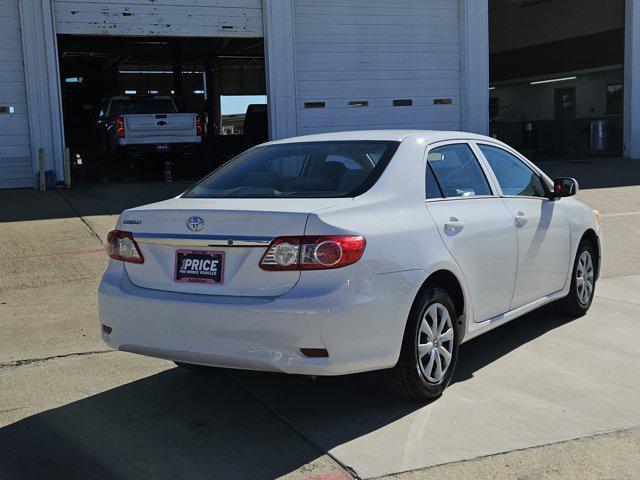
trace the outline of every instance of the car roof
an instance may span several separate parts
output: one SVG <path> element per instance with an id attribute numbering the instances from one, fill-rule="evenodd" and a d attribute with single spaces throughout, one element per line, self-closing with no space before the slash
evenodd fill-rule
<path id="1" fill-rule="evenodd" d="M 426 143 L 433 143 L 441 141 L 454 140 L 490 140 L 495 142 L 495 139 L 482 135 L 472 133 L 456 131 L 418 130 L 365 130 L 361 131 L 355 131 L 335 132 L 301 136 L 287 138 L 266 143 L 269 144 L 280 144 L 304 142 L 335 141 L 396 141 L 401 142 L 413 136 L 417 139 L 421 139 Z"/>

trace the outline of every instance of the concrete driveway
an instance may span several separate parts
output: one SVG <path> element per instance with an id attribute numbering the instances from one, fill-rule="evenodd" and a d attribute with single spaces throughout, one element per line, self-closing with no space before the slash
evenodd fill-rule
<path id="1" fill-rule="evenodd" d="M 640 467 L 640 343 L 640 255 L 637 250 L 640 233 L 640 180 L 637 166 L 614 159 L 603 177 L 596 162 L 543 164 L 551 174 L 573 174 L 586 188 L 579 195 L 604 214 L 605 262 L 594 305 L 587 316 L 573 320 L 559 318 L 549 307 L 529 315 L 463 345 L 455 381 L 440 399 L 426 406 L 396 399 L 378 387 L 376 375 L 310 379 L 273 374 L 214 370 L 202 376 L 177 370 L 171 363 L 108 350 L 99 339 L 95 297 L 99 278 L 106 265 L 103 241 L 122 208 L 178 194 L 187 184 L 104 185 L 79 187 L 64 192 L 0 191 L 0 379 L 0 478 L 117 478 L 324 479 L 373 478 L 391 475 L 398 478 L 636 478 Z"/>

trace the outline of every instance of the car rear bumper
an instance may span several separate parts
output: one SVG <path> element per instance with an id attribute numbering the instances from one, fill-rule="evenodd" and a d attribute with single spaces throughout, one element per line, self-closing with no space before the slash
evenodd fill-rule
<path id="1" fill-rule="evenodd" d="M 339 375 L 391 367 L 397 362 L 406 320 L 413 298 L 422 278 L 422 272 L 414 271 L 378 275 L 364 273 L 359 269 L 343 269 L 318 272 L 304 272 L 298 285 L 284 295 L 273 298 L 214 296 L 167 292 L 138 287 L 132 284 L 120 262 L 112 260 L 99 288 L 99 306 L 101 323 L 111 328 L 110 334 L 102 332 L 102 339 L 115 349 L 171 360 L 223 367 L 313 375 Z M 300 348 L 325 348 L 330 356 L 325 358 L 305 357 Z"/>

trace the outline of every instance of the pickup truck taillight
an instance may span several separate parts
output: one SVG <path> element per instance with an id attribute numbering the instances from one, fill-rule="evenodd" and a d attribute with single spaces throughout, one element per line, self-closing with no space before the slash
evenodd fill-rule
<path id="1" fill-rule="evenodd" d="M 362 257 L 367 242 L 363 236 L 297 236 L 295 237 L 278 237 L 271 242 L 260 262 L 260 268 L 266 270 L 316 270 L 340 268 L 355 263 Z"/>
<path id="2" fill-rule="evenodd" d="M 203 124 L 204 124 L 203 118 L 200 114 L 196 114 L 196 126 L 197 134 L 198 136 L 202 136 L 204 132 L 204 128 Z"/>
<path id="3" fill-rule="evenodd" d="M 122 117 L 118 117 L 117 119 L 116 117 L 116 124 L 117 130 L 116 128 L 117 135 L 120 139 L 125 137 L 124 120 Z"/>

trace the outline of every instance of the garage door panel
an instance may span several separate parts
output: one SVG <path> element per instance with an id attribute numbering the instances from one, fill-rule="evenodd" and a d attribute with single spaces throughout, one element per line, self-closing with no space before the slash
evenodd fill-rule
<path id="1" fill-rule="evenodd" d="M 298 60 L 296 64 L 303 67 L 310 63 L 322 62 L 331 63 L 342 62 L 357 66 L 360 70 L 361 64 L 366 63 L 384 64 L 387 69 L 403 68 L 415 58 L 415 54 L 409 53 L 366 53 L 336 52 L 334 53 L 310 53 L 304 54 L 304 58 L 300 58 L 303 54 L 298 54 Z M 440 62 L 444 63 L 450 61 L 452 53 L 426 53 L 421 55 L 421 59 L 431 64 L 430 70 L 436 69 Z"/>
<path id="2" fill-rule="evenodd" d="M 0 171 L 2 171 L 2 175 L 0 175 L 0 188 L 18 188 L 33 187 L 35 181 L 31 167 L 31 160 L 29 156 L 6 158 L 3 159 L 0 155 Z"/>
<path id="3" fill-rule="evenodd" d="M 377 17 L 380 19 L 378 24 L 370 25 L 354 25 L 345 24 L 341 25 L 323 24 L 308 24 L 304 25 L 304 30 L 300 30 L 300 37 L 296 36 L 296 39 L 304 40 L 305 36 L 314 35 L 332 36 L 334 41 L 356 39 L 361 38 L 380 42 L 380 38 L 379 34 L 372 30 L 372 27 L 378 27 L 383 17 Z M 437 26 L 424 27 L 426 26 L 412 26 L 389 24 L 385 25 L 385 35 L 394 37 L 399 36 L 402 40 L 411 39 L 416 39 L 416 44 L 421 41 L 434 42 L 439 41 L 444 37 L 445 41 L 440 43 L 448 43 L 450 39 L 458 37 L 458 33 L 457 23 L 453 25 Z"/>
<path id="4" fill-rule="evenodd" d="M 229 0 L 206 1 L 202 0 L 139 0 L 132 2 L 121 0 L 112 0 L 108 2 L 80 1 L 71 2 L 55 0 L 54 6 L 57 34 L 160 36 L 219 37 L 262 37 L 262 11 L 261 0 L 247 0 L 236 2 Z"/>
<path id="5" fill-rule="evenodd" d="M 414 122 L 405 122 L 407 123 L 395 122 L 393 128 L 398 129 L 418 129 L 441 130 L 445 130 L 450 131 L 459 129 L 459 121 L 454 122 L 424 122 L 421 124 L 417 124 Z M 305 135 L 340 131 L 344 131 L 346 129 L 335 126 L 326 126 L 322 127 L 315 126 L 311 127 L 305 127 L 299 128 L 298 133 L 300 135 Z M 388 129 L 389 125 L 387 121 L 380 123 L 371 123 L 366 125 L 366 129 Z M 358 129 L 354 127 L 353 129 Z"/>
<path id="6" fill-rule="evenodd" d="M 22 71 L 10 70 L 2 70 L 0 67 L 0 83 L 9 82 L 24 82 L 24 75 Z"/>
<path id="7" fill-rule="evenodd" d="M 318 2 L 311 0 L 294 0 L 296 86 L 299 133 L 372 128 L 445 128 L 460 129 L 460 40 L 458 0 L 400 0 L 390 3 L 385 0 L 352 0 L 348 2 L 333 0 Z M 393 99 L 412 99 L 412 106 L 393 106 Z M 326 108 L 305 108 L 305 101 L 324 102 Z M 368 106 L 350 107 L 349 100 L 369 102 Z M 434 105 L 434 99 L 448 99 L 446 104 Z"/>
<path id="8" fill-rule="evenodd" d="M 130 1 L 124 0 L 110 0 L 106 2 L 103 0 L 55 0 L 54 4 L 95 4 L 124 5 L 128 6 L 137 5 L 151 5 L 160 7 L 167 6 L 196 7 L 223 8 L 228 7 L 232 8 L 253 9 L 261 9 L 261 0 L 134 0 Z"/>
<path id="9" fill-rule="evenodd" d="M 347 25 L 376 25 L 379 20 L 380 14 L 371 15 L 368 9 L 362 9 L 359 15 L 329 14 L 304 14 L 302 8 L 296 17 L 296 23 L 314 25 L 314 24 Z M 458 19 L 449 14 L 449 11 L 444 11 L 439 15 L 415 15 L 411 16 L 401 15 L 395 15 L 392 22 L 396 25 L 413 26 L 433 26 L 454 25 L 458 25 Z"/>
<path id="10" fill-rule="evenodd" d="M 354 73 L 359 73 L 351 70 L 345 71 L 328 71 L 321 72 L 299 71 L 297 75 L 299 81 L 303 82 L 312 81 L 324 81 L 328 80 L 341 81 L 348 81 L 353 79 Z M 367 79 L 372 81 L 387 80 L 404 80 L 409 72 L 402 70 L 397 70 L 391 71 L 385 70 L 383 71 L 373 71 L 367 72 Z M 447 70 L 435 70 L 429 72 L 429 78 L 434 79 L 459 79 L 459 69 L 449 69 Z"/>
<path id="11" fill-rule="evenodd" d="M 368 75 L 372 72 L 382 72 L 390 70 L 388 64 L 372 62 L 354 64 L 350 62 L 316 63 L 304 62 L 298 62 L 296 70 L 297 73 L 304 72 L 351 72 L 360 75 Z M 433 63 L 413 62 L 409 64 L 399 65 L 395 65 L 393 70 L 407 72 L 407 74 L 412 74 L 416 72 L 434 72 L 440 70 L 448 70 L 459 69 L 460 66 L 458 62 L 453 62 L 449 61 L 439 63 L 434 65 Z"/>
<path id="12" fill-rule="evenodd" d="M 341 82 L 332 83 L 328 85 L 323 86 L 322 90 L 325 97 L 349 98 L 353 100 L 366 100 L 373 96 L 390 95 L 389 99 L 406 98 L 411 98 L 414 96 L 427 96 L 434 95 L 435 91 L 440 96 L 448 98 L 454 95 L 460 95 L 459 82 L 455 81 L 445 82 L 446 88 L 437 83 L 424 81 L 426 83 L 421 85 L 415 83 L 411 86 L 403 85 L 395 85 L 394 82 L 384 82 L 379 85 L 371 86 L 366 88 L 362 87 L 345 85 Z M 319 93 L 318 82 L 313 82 L 314 86 L 309 86 L 299 83 L 299 94 L 305 98 L 313 98 L 320 99 L 324 98 Z"/>
<path id="13" fill-rule="evenodd" d="M 23 134 L 15 134 L 10 135 L 6 134 L 3 134 L 2 141 L 3 147 L 10 147 L 8 146 L 14 147 L 18 146 L 27 148 L 27 155 L 29 151 L 29 135 Z"/>
<path id="14" fill-rule="evenodd" d="M 243 21 L 249 20 L 253 23 L 262 22 L 261 10 L 252 10 L 220 7 L 213 10 L 207 8 L 203 10 L 202 14 L 198 14 L 183 6 L 176 5 L 158 6 L 153 4 L 145 5 L 128 4 L 124 5 L 113 5 L 107 9 L 102 4 L 78 2 L 79 3 L 55 3 L 54 10 L 56 17 L 62 20 L 78 22 L 95 21 L 97 15 L 105 21 L 115 21 L 119 23 L 129 23 L 142 22 L 146 24 L 151 23 L 157 18 L 162 18 L 168 20 L 175 19 L 175 23 L 182 24 L 193 23 L 204 17 L 209 21 L 213 19 L 219 22 L 224 22 L 232 24 L 239 24 Z M 63 17 L 69 15 L 68 19 Z"/>
<path id="15" fill-rule="evenodd" d="M 449 114 L 456 109 L 444 108 L 447 106 L 429 104 L 425 102 L 421 105 L 414 105 L 415 108 L 395 107 L 393 105 L 358 107 L 352 107 L 341 112 L 341 117 L 346 119 L 369 118 L 384 118 L 391 115 L 408 119 L 417 119 L 425 117 L 439 118 L 443 121 L 449 121 L 455 118 L 455 113 Z M 333 119 L 335 116 L 334 108 L 343 108 L 345 101 L 335 107 L 302 109 L 299 115 L 302 120 L 319 119 Z"/>
<path id="16" fill-rule="evenodd" d="M 314 33 L 310 31 L 301 32 L 296 34 L 296 42 L 302 42 L 332 44 L 340 45 L 344 43 L 350 43 L 375 45 L 380 44 L 380 36 L 370 29 L 366 33 L 356 34 L 349 32 L 331 34 L 331 39 L 322 33 Z M 450 32 L 439 34 L 430 34 L 426 33 L 416 34 L 411 34 L 403 29 L 399 29 L 389 33 L 389 37 L 383 44 L 397 44 L 399 43 L 413 45 L 436 44 L 459 44 L 459 34 Z"/>
<path id="17" fill-rule="evenodd" d="M 362 41 L 356 42 L 340 42 L 343 54 L 351 54 L 364 55 L 372 53 L 381 54 L 381 53 L 404 54 L 410 49 L 413 53 L 427 54 L 434 53 L 458 53 L 458 44 L 454 43 L 400 43 L 373 44 Z M 332 43 L 324 43 L 301 41 L 297 41 L 297 52 L 310 54 L 319 53 L 335 53 L 335 45 Z"/>
<path id="18" fill-rule="evenodd" d="M 15 114 L 11 115 L 5 114 L 0 114 L 0 132 L 2 132 L 2 136 L 6 135 L 10 135 L 23 134 L 28 131 L 28 116 L 25 114 Z"/>
<path id="19" fill-rule="evenodd" d="M 391 107 L 388 111 L 382 113 L 371 113 L 370 115 L 352 114 L 348 114 L 348 111 L 342 112 L 339 117 L 334 116 L 320 116 L 315 113 L 309 113 L 300 117 L 308 127 L 317 126 L 336 126 L 341 127 L 345 126 L 362 127 L 368 124 L 376 124 L 380 123 L 385 124 L 392 120 L 395 123 L 414 123 L 417 125 L 427 124 L 433 122 L 456 122 L 459 118 L 459 108 L 454 108 L 443 110 L 416 109 L 411 111 L 399 107 L 395 108 Z M 368 110 L 364 107 L 359 108 L 352 108 L 352 110 Z"/>
<path id="20" fill-rule="evenodd" d="M 407 4 L 402 6 L 395 2 L 384 2 L 386 3 L 374 2 L 349 2 L 340 1 L 334 2 L 303 2 L 296 0 L 296 14 L 322 16 L 336 15 L 345 16 L 359 16 L 363 15 L 372 16 L 405 16 L 406 12 L 402 8 L 413 8 L 413 16 L 449 17 L 457 14 L 458 10 L 457 5 L 452 5 L 452 1 L 436 2 L 430 2 L 427 9 L 423 0 L 419 2 L 412 2 L 412 6 Z"/>

